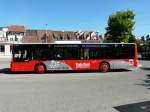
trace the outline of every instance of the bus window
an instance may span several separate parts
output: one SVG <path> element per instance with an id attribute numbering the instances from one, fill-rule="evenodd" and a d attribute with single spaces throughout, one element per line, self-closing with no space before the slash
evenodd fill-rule
<path id="1" fill-rule="evenodd" d="M 87 48 L 88 49 L 84 49 L 84 59 L 89 59 L 89 49 Z"/>
<path id="2" fill-rule="evenodd" d="M 80 51 L 80 59 L 85 59 L 83 60 L 89 59 L 89 48 L 81 48 Z"/>
<path id="3" fill-rule="evenodd" d="M 29 52 L 26 50 L 16 50 L 14 53 L 14 59 L 16 62 L 23 61 L 29 61 L 29 56 L 30 58 Z"/>
<path id="4" fill-rule="evenodd" d="M 99 49 L 97 48 L 90 48 L 90 59 L 99 59 L 100 57 Z"/>
<path id="5" fill-rule="evenodd" d="M 63 58 L 63 49 L 61 48 L 53 48 L 52 51 L 53 49 L 52 53 L 53 51 L 52 56 L 53 54 L 53 59 L 58 60 L 62 60 Z"/>

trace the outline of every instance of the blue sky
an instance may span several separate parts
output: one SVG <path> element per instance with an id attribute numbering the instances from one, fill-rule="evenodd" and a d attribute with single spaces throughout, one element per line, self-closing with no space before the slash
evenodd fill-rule
<path id="1" fill-rule="evenodd" d="M 136 23 L 135 26 L 134 33 L 136 36 L 140 36 L 150 34 L 150 1 L 148 0 L 1 0 L 0 11 L 0 26 L 17 25 L 24 25 L 28 28 L 39 29 L 44 29 L 46 28 L 54 30 L 74 31 L 81 30 L 86 30 L 99 31 L 101 35 L 105 33 L 105 29 L 107 26 L 108 17 L 114 13 L 119 10 L 125 10 L 129 9 L 133 10 L 136 15 L 135 19 Z M 49 25 L 46 27 L 45 23 Z"/>

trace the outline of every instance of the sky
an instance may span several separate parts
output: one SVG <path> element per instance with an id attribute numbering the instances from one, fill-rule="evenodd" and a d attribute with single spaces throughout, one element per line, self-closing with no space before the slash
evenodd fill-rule
<path id="1" fill-rule="evenodd" d="M 1 27 L 5 26 L 14 25 L 23 25 L 27 28 L 30 29 L 48 29 L 52 30 L 71 31 L 96 31 L 103 35 L 106 33 L 105 29 L 107 26 L 108 17 L 118 11 L 124 10 L 125 11 L 129 9 L 132 10 L 135 14 L 135 24 L 133 34 L 137 36 L 138 37 L 145 35 L 150 34 L 150 0 L 1 0 L 0 5 L 0 25 Z"/>

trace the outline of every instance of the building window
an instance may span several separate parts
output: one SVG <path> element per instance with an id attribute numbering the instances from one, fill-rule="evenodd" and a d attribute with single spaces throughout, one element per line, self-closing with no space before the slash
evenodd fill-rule
<path id="1" fill-rule="evenodd" d="M 11 54 L 12 52 L 12 50 L 13 48 L 11 44 L 10 49 Z"/>
<path id="2" fill-rule="evenodd" d="M 60 40 L 63 40 L 63 37 L 60 36 Z"/>
<path id="3" fill-rule="evenodd" d="M 15 37 L 15 41 L 18 41 L 18 39 L 16 35 Z"/>
<path id="4" fill-rule="evenodd" d="M 0 52 L 4 52 L 4 45 L 0 45 Z"/>
<path id="5" fill-rule="evenodd" d="M 10 38 L 10 41 L 13 41 L 13 38 Z"/>
<path id="6" fill-rule="evenodd" d="M 68 34 L 67 36 L 67 40 L 70 40 L 70 36 Z"/>
<path id="7" fill-rule="evenodd" d="M 24 33 L 20 33 L 20 36 L 24 36 Z"/>

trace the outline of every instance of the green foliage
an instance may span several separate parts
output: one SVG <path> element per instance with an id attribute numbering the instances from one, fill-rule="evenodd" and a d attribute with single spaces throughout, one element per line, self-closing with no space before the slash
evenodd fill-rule
<path id="1" fill-rule="evenodd" d="M 140 48 L 141 48 L 140 52 L 142 56 L 142 58 L 145 58 L 150 59 L 150 36 L 148 35 L 146 36 L 142 36 L 140 39 Z"/>
<path id="2" fill-rule="evenodd" d="M 135 16 L 133 12 L 130 10 L 126 10 L 128 11 L 119 11 L 109 17 L 108 23 L 108 27 L 106 29 L 107 32 L 106 33 L 107 37 L 108 36 L 106 40 L 108 42 L 123 42 L 127 43 L 130 39 L 130 41 L 134 41 L 134 37 L 132 33 L 134 24 L 135 24 L 134 20 L 134 16 Z"/>
<path id="3" fill-rule="evenodd" d="M 134 35 L 130 35 L 128 42 L 131 43 L 136 43 L 136 39 Z"/>

